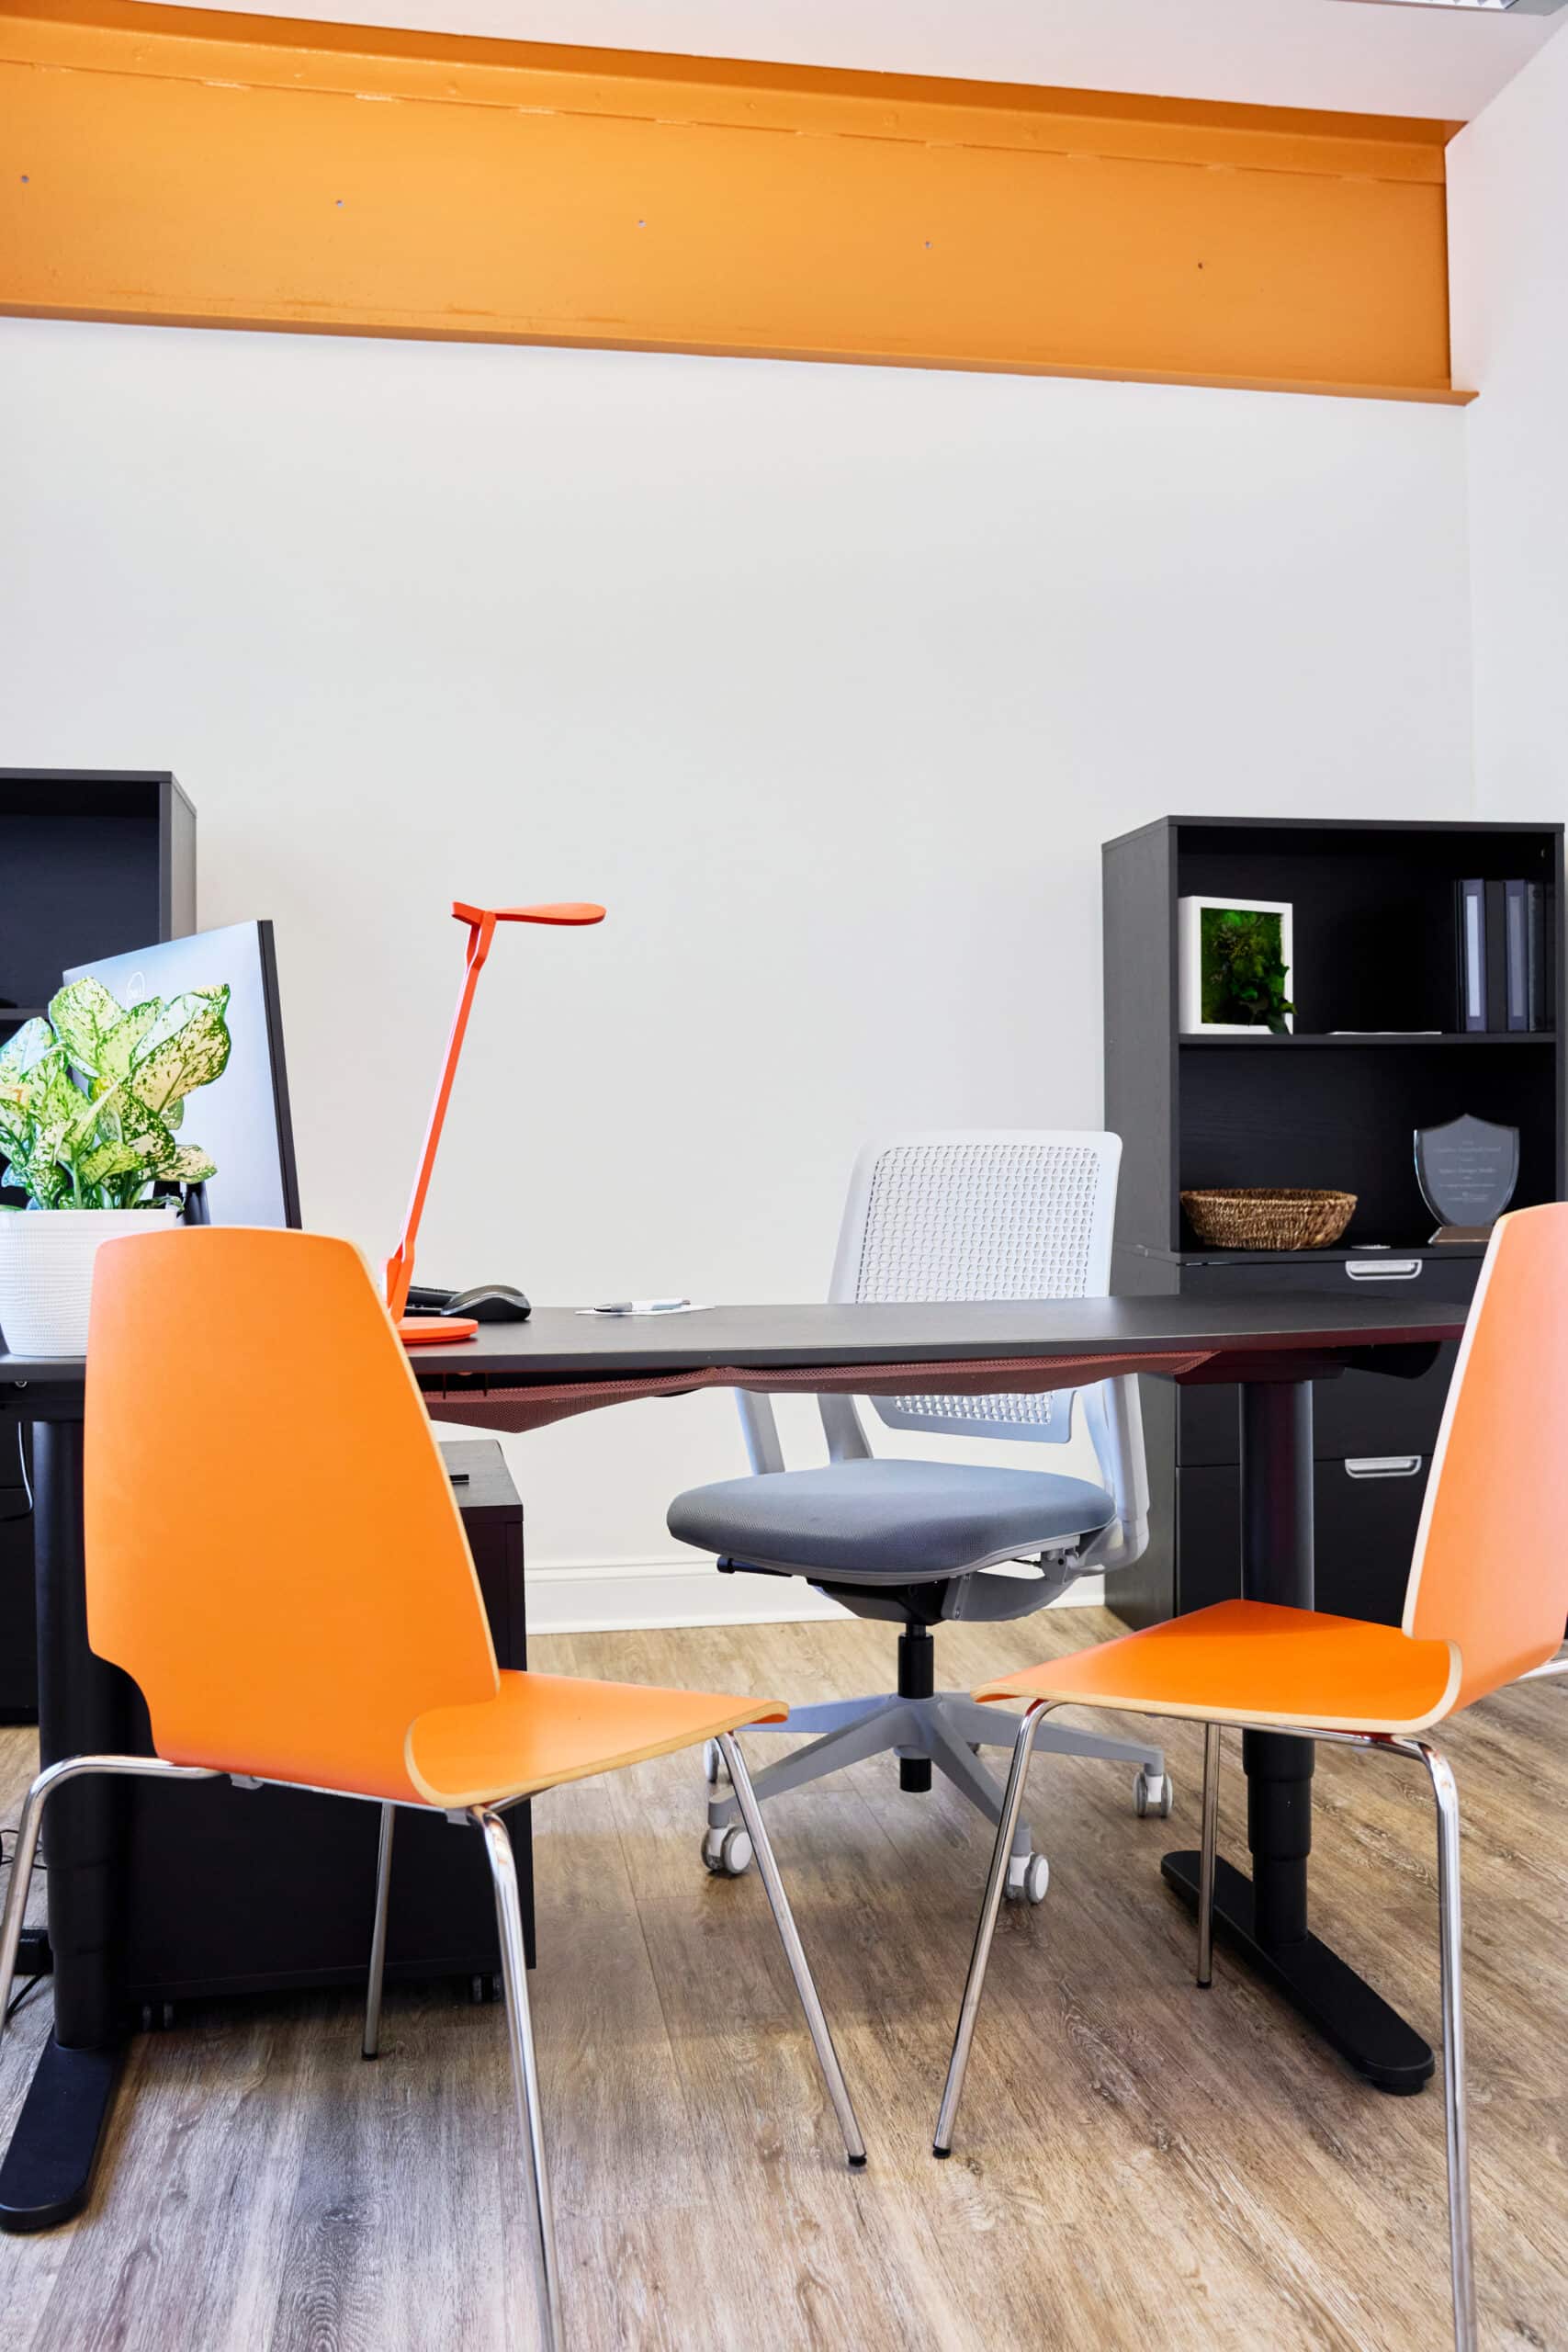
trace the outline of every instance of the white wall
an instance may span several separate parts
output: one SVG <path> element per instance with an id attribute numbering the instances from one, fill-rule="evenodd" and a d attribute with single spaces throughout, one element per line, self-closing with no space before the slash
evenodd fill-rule
<path id="1" fill-rule="evenodd" d="M 1568 30 L 1559 30 L 1538 58 L 1448 149 L 1455 379 L 1479 385 L 1483 396 L 1467 413 L 1472 559 L 1478 797 L 1481 812 L 1504 818 L 1563 820 L 1568 817 Z"/>
<path id="2" fill-rule="evenodd" d="M 510 1276 L 550 1302 L 670 1291 L 728 1300 L 820 1295 L 850 1159 L 865 1134 L 902 1124 L 1097 1124 L 1100 1114 L 1099 843 L 1167 809 L 1461 817 L 1471 798 L 1461 415 L 1438 408 L 955 374 L 0 322 L 0 693 L 7 763 L 173 766 L 199 807 L 202 922 L 276 919 L 306 1217 L 383 1250 L 395 1234 L 457 977 L 452 895 L 603 897 L 613 919 L 597 933 L 503 935 L 488 967 L 420 1261 L 430 1279 Z M 713 1396 L 604 1414 L 517 1443 L 535 1566 L 670 1560 L 662 1507 L 677 1487 L 742 1466 L 728 1403 Z"/>

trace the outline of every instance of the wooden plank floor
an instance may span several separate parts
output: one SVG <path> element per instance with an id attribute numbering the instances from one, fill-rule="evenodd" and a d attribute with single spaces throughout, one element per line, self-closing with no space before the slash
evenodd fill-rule
<path id="1" fill-rule="evenodd" d="M 1003 1915 L 954 2159 L 939 2166 L 928 2150 L 989 1838 L 950 1795 L 901 1796 L 886 1758 L 777 1804 L 774 1835 L 873 2154 L 866 2174 L 845 2171 L 758 1882 L 710 1882 L 697 1861 L 703 1792 L 695 1758 L 669 1759 L 565 1792 L 537 1808 L 542 1964 L 533 1985 L 572 2346 L 684 2352 L 1440 2352 L 1449 2341 L 1440 2101 L 1382 2098 L 1352 2079 L 1221 1952 L 1211 1994 L 1191 1985 L 1191 1924 L 1158 1881 L 1159 1851 L 1196 1841 L 1197 1736 L 1168 1725 L 1177 1820 L 1137 1822 L 1122 1767 L 1038 1761 L 1031 1807 L 1054 1877 L 1041 1910 Z M 355 2005 L 337 1996 L 197 2008 L 135 2046 L 95 2208 L 72 2227 L 35 2239 L 0 2238 L 0 2344 L 24 2352 L 527 2352 L 534 2342 L 501 2013 L 443 1987 L 389 1993 L 382 2064 L 359 2062 Z M 1568 1688 L 1546 1684 L 1486 1703 L 1450 1739 L 1464 1802 L 1472 2121 L 1483 2341 L 1488 2348 L 1568 2346 L 1568 1806 L 1564 1801 Z M 1398 1766 L 1330 1750 L 1319 1759 L 1318 1923 L 1428 2034 L 1438 2034 L 1433 1848 L 1425 1784 Z M 541 1667 L 806 1698 L 883 1688 L 893 1646 L 888 1628 L 815 1625 L 540 1641 Z M 1111 1630 L 1100 1611 L 1061 1611 L 1019 1625 L 943 1632 L 944 1678 L 955 1685 Z M 0 2129 L 7 2132 L 49 2016 L 43 1995 L 25 2008 L 0 2059 Z M 0 1733 L 0 1818 L 12 1822 L 31 1757 L 27 1734 Z M 1221 1847 L 1243 1853 L 1242 1776 L 1232 1750 Z"/>

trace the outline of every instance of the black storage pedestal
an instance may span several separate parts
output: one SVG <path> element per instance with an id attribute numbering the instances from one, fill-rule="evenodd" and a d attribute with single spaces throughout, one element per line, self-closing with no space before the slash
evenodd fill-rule
<path id="1" fill-rule="evenodd" d="M 164 2002 L 365 1982 L 375 1893 L 379 1807 L 370 1804 L 273 1788 L 239 1790 L 227 1781 L 163 1785 L 126 1782 L 130 1830 L 126 1962 L 129 2005 L 159 2013 Z M 404 1810 L 398 1818 L 391 1878 L 386 1979 L 489 1978 L 501 1969 L 492 1884 L 480 1838 L 472 1828 Z M 496 1440 L 443 1445 L 470 1544 L 500 1666 L 521 1670 L 526 1663 L 522 1508 Z M 534 1940 L 528 1807 L 521 1804 L 507 1816 L 517 1858 L 530 1964 Z M 131 1747 L 151 1750 L 144 1708 L 133 1691 Z"/>
<path id="2" fill-rule="evenodd" d="M 141 2018 L 161 2024 L 167 2005 L 183 1999 L 367 1983 L 373 1918 L 378 1807 L 371 1803 L 215 1782 L 160 1786 L 100 1777 L 62 1788 L 46 1815 L 50 1930 L 58 1958 L 56 2018 L 0 2168 L 0 2231 L 27 2233 L 63 2222 L 85 2205 L 119 2075 L 127 2033 Z M 41 1745 L 47 1759 L 87 1752 L 152 1752 L 141 1695 L 127 1677 L 87 1653 L 82 1553 L 81 1421 L 66 1419 L 37 1427 L 39 1544 L 50 1574 L 40 1577 Z M 487 1986 L 501 1967 L 491 1874 L 478 1833 L 402 1810 L 394 1844 L 387 1978 L 459 1976 Z M 501 1667 L 525 1666 L 522 1509 L 493 1439 L 442 1448 L 453 1473 Z M 528 1958 L 535 1952 L 528 1806 L 507 1815 L 517 1861 Z M 129 1848 L 116 1834 L 129 1821 Z"/>

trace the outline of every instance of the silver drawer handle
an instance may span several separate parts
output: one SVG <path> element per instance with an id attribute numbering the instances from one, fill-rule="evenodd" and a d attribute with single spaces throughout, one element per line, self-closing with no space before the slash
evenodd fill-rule
<path id="1" fill-rule="evenodd" d="M 1359 1261 L 1348 1259 L 1344 1270 L 1351 1281 L 1384 1280 L 1407 1280 L 1420 1277 L 1424 1261 L 1418 1258 Z"/>
<path id="2" fill-rule="evenodd" d="M 1381 1457 L 1361 1457 L 1346 1459 L 1344 1465 L 1347 1475 L 1355 1479 L 1406 1477 L 1416 1476 L 1422 1467 L 1423 1457 L 1418 1454 Z"/>

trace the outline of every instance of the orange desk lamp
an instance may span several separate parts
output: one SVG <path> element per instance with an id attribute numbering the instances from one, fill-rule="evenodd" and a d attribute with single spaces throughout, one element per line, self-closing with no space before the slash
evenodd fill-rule
<path id="1" fill-rule="evenodd" d="M 406 1346 L 452 1342 L 475 1336 L 478 1321 L 468 1317 L 409 1316 L 406 1312 L 413 1270 L 416 1239 L 480 969 L 485 963 L 498 923 L 519 922 L 556 926 L 585 926 L 603 922 L 606 909 L 588 901 L 490 910 L 455 901 L 452 915 L 469 927 L 463 981 L 401 1238 L 386 1268 L 387 1305 Z"/>

